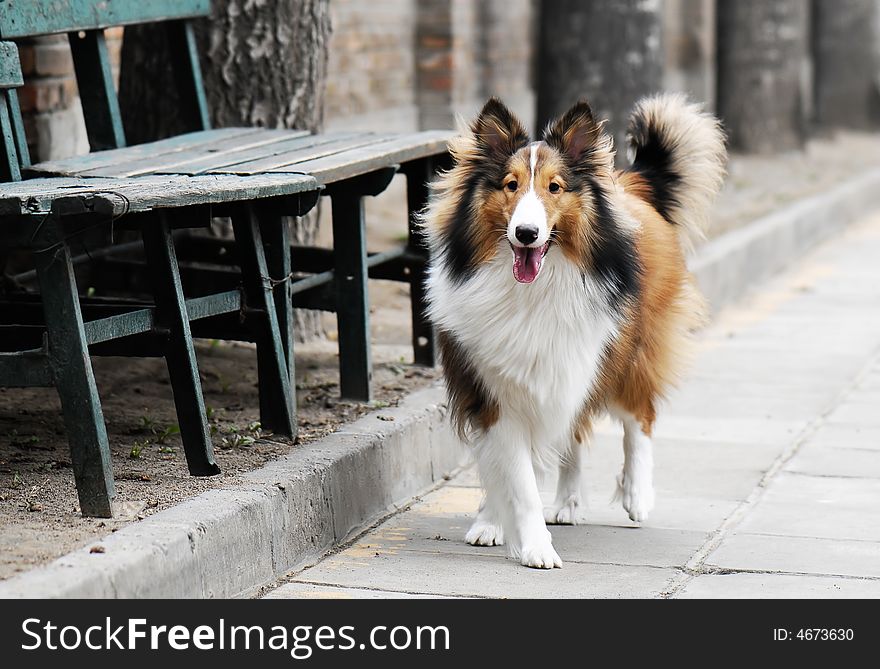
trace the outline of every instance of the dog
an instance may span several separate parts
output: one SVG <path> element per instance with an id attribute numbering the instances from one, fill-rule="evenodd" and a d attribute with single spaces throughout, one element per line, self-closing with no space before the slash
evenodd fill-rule
<path id="1" fill-rule="evenodd" d="M 725 139 L 718 121 L 681 95 L 665 94 L 643 99 L 636 104 L 628 126 L 631 166 L 615 172 L 612 140 L 584 100 L 547 126 L 541 139 L 532 141 L 520 122 L 500 100 L 491 98 L 466 132 L 449 143 L 453 166 L 433 183 L 422 223 L 432 255 L 426 277 L 428 314 L 436 328 L 451 421 L 462 437 L 472 443 L 485 496 L 465 541 L 474 545 L 508 545 L 511 554 L 528 567 L 550 569 L 563 566 L 545 524 L 575 524 L 583 505 L 580 487 L 582 462 L 592 423 L 606 412 L 623 424 L 624 462 L 617 489 L 631 521 L 645 521 L 654 504 L 652 434 L 658 403 L 679 375 L 691 333 L 702 323 L 706 309 L 684 262 L 691 243 L 704 234 L 710 207 L 725 178 Z M 559 466 L 557 494 L 553 506 L 543 509 L 535 473 L 552 466 Z"/>

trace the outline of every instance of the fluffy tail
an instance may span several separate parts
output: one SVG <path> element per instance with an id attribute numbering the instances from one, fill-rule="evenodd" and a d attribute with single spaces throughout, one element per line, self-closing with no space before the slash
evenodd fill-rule
<path id="1" fill-rule="evenodd" d="M 710 208 L 722 185 L 727 157 L 724 134 L 717 119 L 704 111 L 700 105 L 689 103 L 685 96 L 678 94 L 661 94 L 642 99 L 637 104 L 630 118 L 627 137 L 632 159 L 630 171 L 638 173 L 650 187 L 652 197 L 651 203 L 664 218 L 679 228 L 681 238 L 686 245 L 704 237 L 708 224 Z"/>

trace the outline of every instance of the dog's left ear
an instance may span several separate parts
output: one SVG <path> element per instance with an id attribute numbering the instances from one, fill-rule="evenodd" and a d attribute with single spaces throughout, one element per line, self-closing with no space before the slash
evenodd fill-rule
<path id="1" fill-rule="evenodd" d="M 548 124 L 544 134 L 544 141 L 549 145 L 568 157 L 573 165 L 581 165 L 589 162 L 595 167 L 611 167 L 613 163 L 613 155 L 610 137 L 603 130 L 604 123 L 596 121 L 590 105 L 582 99 L 569 109 L 564 115 Z"/>

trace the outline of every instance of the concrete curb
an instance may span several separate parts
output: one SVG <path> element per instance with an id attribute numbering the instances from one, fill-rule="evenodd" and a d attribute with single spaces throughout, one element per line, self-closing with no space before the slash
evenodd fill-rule
<path id="1" fill-rule="evenodd" d="M 0 583 L 0 597 L 71 598 L 222 598 L 246 596 L 285 573 L 314 561 L 376 519 L 425 490 L 459 467 L 466 453 L 444 420 L 444 389 L 436 386 L 411 394 L 398 406 L 369 414 L 342 430 L 243 476 L 246 483 L 235 488 L 213 490 L 124 528 L 100 541 L 105 553 L 90 553 L 88 547 Z"/>
<path id="2" fill-rule="evenodd" d="M 233 489 L 215 489 L 108 536 L 100 542 L 106 552 L 93 554 L 86 548 L 0 583 L 1 598 L 26 597 L 184 597 L 189 598 L 246 596 L 289 571 L 313 562 L 378 518 L 444 478 L 463 463 L 466 453 L 444 420 L 444 389 L 435 386 L 410 395 L 400 406 L 369 414 L 346 428 L 244 476 L 245 483 Z M 872 208 L 880 206 L 880 168 L 817 195 L 798 201 L 703 246 L 690 264 L 700 286 L 715 311 L 739 298 L 750 286 L 780 270 Z"/>
<path id="3" fill-rule="evenodd" d="M 787 265 L 803 256 L 808 250 L 841 230 L 871 209 L 880 207 L 880 169 L 874 169 L 824 192 L 799 200 L 753 222 L 745 227 L 734 230 L 704 245 L 690 263 L 690 269 L 695 274 L 698 285 L 710 304 L 713 314 L 740 297 L 753 285 L 784 269 Z"/>

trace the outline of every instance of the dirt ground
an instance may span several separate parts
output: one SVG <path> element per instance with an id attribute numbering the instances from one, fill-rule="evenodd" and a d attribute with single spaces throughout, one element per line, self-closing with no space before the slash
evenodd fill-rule
<path id="1" fill-rule="evenodd" d="M 375 371 L 375 400 L 369 404 L 339 401 L 334 316 L 323 316 L 328 339 L 296 347 L 299 435 L 296 443 L 260 431 L 254 352 L 252 345 L 199 341 L 197 351 L 221 475 L 209 478 L 189 478 L 180 441 L 167 374 L 162 359 L 95 359 L 94 366 L 109 435 L 121 515 L 111 520 L 84 519 L 79 514 L 60 406 L 54 389 L 0 389 L 0 580 L 96 541 L 104 535 L 211 488 L 233 485 L 240 475 L 290 451 L 298 444 L 318 439 L 368 411 L 392 405 L 414 389 L 436 381 L 438 373 L 410 365 L 408 290 L 405 285 L 379 281 L 370 284 Z M 812 141 L 805 151 L 770 157 L 735 157 L 730 166 L 730 176 L 716 208 L 713 236 L 742 225 L 803 195 L 817 192 L 880 163 L 880 136 L 846 132 L 831 139 Z M 397 179 L 385 194 L 367 203 L 369 237 L 374 250 L 382 250 L 404 238 L 406 227 L 401 214 L 405 189 Z"/>

